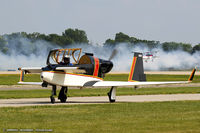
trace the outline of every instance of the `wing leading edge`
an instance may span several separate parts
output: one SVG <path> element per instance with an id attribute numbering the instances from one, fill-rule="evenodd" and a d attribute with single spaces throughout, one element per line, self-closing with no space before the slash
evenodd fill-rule
<path id="1" fill-rule="evenodd" d="M 193 70 L 190 76 L 189 77 L 188 81 L 174 81 L 158 82 L 154 82 L 138 81 L 134 81 L 136 82 L 130 81 L 132 82 L 128 81 L 130 82 L 120 81 L 91 81 L 84 84 L 84 87 L 88 86 L 97 87 L 115 87 L 130 86 L 134 86 L 149 85 L 160 85 L 164 84 L 162 85 L 167 84 L 182 84 L 189 83 L 193 80 L 196 70 L 197 69 L 193 69 Z"/>
<path id="2" fill-rule="evenodd" d="M 169 84 L 182 84 L 191 82 L 189 81 L 177 81 L 161 82 L 127 82 L 123 81 L 125 82 L 121 81 L 100 81 L 98 82 L 89 82 L 91 83 L 87 82 L 84 86 L 85 87 L 89 86 L 96 87 L 117 87 L 128 86 L 132 87 L 130 86 L 134 86 L 149 85 L 154 85 Z"/>

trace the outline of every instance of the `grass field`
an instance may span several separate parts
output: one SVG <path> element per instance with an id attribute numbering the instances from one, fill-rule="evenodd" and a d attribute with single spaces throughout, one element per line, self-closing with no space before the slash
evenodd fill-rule
<path id="1" fill-rule="evenodd" d="M 20 75 L 18 74 L 0 74 L 0 85 L 17 85 L 17 84 L 19 81 Z M 38 74 L 27 74 L 25 77 L 25 81 L 28 82 L 41 82 L 40 77 L 40 75 Z"/>
<path id="2" fill-rule="evenodd" d="M 0 121 L 0 133 L 7 129 L 51 129 L 57 133 L 77 133 L 79 132 L 84 133 L 88 132 L 97 133 L 109 133 L 113 132 L 120 133 L 127 133 L 131 132 L 138 133 L 180 133 L 199 133 L 200 129 L 200 101 L 183 101 L 181 102 L 159 102 L 137 103 L 121 103 L 109 104 L 87 105 L 58 106 L 43 106 L 25 107 L 11 108 L 7 107 L 5 108 L 1 108 L 0 113 L 1 120 Z"/>

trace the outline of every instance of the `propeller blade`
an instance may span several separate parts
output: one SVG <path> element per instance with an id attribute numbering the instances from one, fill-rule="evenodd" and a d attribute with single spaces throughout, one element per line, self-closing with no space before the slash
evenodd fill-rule
<path id="1" fill-rule="evenodd" d="M 112 51 L 111 57 L 110 55 L 109 61 L 113 59 L 116 55 L 118 51 L 115 49 Z"/>

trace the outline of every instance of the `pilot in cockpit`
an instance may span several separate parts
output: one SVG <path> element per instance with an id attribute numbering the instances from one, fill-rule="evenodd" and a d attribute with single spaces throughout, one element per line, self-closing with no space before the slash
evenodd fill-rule
<path id="1" fill-rule="evenodd" d="M 70 56 L 69 55 L 65 55 L 63 59 L 64 61 L 59 63 L 62 65 L 73 66 L 72 62 L 71 64 L 70 61 Z"/>

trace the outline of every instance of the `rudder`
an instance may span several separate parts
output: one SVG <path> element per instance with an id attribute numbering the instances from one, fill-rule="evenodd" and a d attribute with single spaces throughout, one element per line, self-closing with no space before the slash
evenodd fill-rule
<path id="1" fill-rule="evenodd" d="M 132 63 L 132 64 L 129 75 L 128 81 L 146 81 L 146 75 L 144 74 L 143 61 L 143 54 L 141 53 L 136 52 L 134 53 L 134 57 Z"/>

